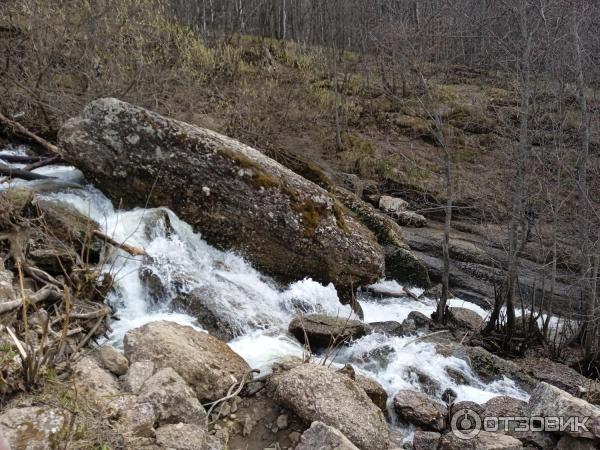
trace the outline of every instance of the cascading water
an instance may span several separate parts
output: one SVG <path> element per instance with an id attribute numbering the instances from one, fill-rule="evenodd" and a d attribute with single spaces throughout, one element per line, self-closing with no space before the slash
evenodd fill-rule
<path id="1" fill-rule="evenodd" d="M 192 316 L 178 311 L 173 302 L 177 295 L 200 292 L 220 321 L 228 326 L 236 337 L 228 344 L 253 367 L 265 371 L 280 358 L 303 355 L 303 347 L 287 334 L 287 328 L 298 308 L 307 313 L 318 312 L 344 317 L 352 316 L 350 308 L 339 303 L 335 288 L 306 279 L 283 287 L 257 271 L 239 255 L 213 248 L 173 213 L 165 209 L 134 209 L 129 211 L 115 210 L 112 204 L 99 190 L 89 185 L 76 188 L 69 183 L 83 183 L 83 176 L 74 167 L 50 166 L 35 171 L 67 182 L 59 192 L 37 194 L 53 201 L 67 203 L 96 220 L 106 233 L 118 241 L 144 248 L 150 257 L 133 257 L 121 251 L 114 251 L 104 268 L 114 276 L 115 288 L 109 299 L 116 311 L 111 341 L 118 346 L 128 330 L 155 320 L 170 320 L 202 328 Z M 457 401 L 468 400 L 482 403 L 497 395 L 507 395 L 527 400 L 527 394 L 506 378 L 490 383 L 480 381 L 464 360 L 439 354 L 434 345 L 411 337 L 393 337 L 374 332 L 341 349 L 335 357 L 335 364 L 352 363 L 362 374 L 378 379 L 391 397 L 400 389 L 426 391 L 439 397 L 446 388 L 452 388 L 457 394 Z M 400 285 L 393 281 L 382 281 L 375 287 L 380 291 L 387 291 L 390 297 L 378 300 L 363 292 L 360 298 L 366 322 L 389 321 L 403 321 L 414 309 L 430 315 L 436 304 L 428 298 L 419 303 L 403 295 Z M 449 305 L 467 307 L 485 316 L 486 312 L 474 304 L 454 299 Z M 449 369 L 460 373 L 467 384 L 459 384 L 448 373 Z M 158 297 L 152 286 L 157 282 L 161 286 Z M 4 152 L 23 153 L 23 149 L 16 148 Z M 3 183 L 0 190 L 10 185 Z M 155 283 L 148 283 L 149 276 Z"/>

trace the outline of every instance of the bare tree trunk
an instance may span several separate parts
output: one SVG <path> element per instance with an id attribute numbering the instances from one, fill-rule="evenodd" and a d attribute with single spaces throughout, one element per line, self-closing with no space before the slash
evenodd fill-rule
<path id="1" fill-rule="evenodd" d="M 491 332 L 498 323 L 502 306 L 506 305 L 506 332 L 508 336 L 514 334 L 516 323 L 514 300 L 515 286 L 519 263 L 519 254 L 522 247 L 526 244 L 527 234 L 524 226 L 521 246 L 519 242 L 519 229 L 523 222 L 524 201 L 526 186 L 525 180 L 526 174 L 526 168 L 530 152 L 529 137 L 530 81 L 530 63 L 532 44 L 532 34 L 528 29 L 526 13 L 522 10 L 520 14 L 520 25 L 524 46 L 519 61 L 518 74 L 521 88 L 520 103 L 520 122 L 515 179 L 515 188 L 509 232 L 509 248 L 507 273 L 496 298 L 494 308 L 484 332 Z M 527 7 L 523 4 L 522 9 Z"/>
<path id="2" fill-rule="evenodd" d="M 589 235 L 588 206 L 588 187 L 587 178 L 589 155 L 589 118 L 587 102 L 585 91 L 585 82 L 583 70 L 582 51 L 575 8 L 572 10 L 572 35 L 575 53 L 575 67 L 577 79 L 577 87 L 581 121 L 580 125 L 581 145 L 577 169 L 577 187 L 579 199 L 578 208 L 578 220 L 580 244 L 580 267 L 582 291 L 582 298 L 585 304 L 586 321 L 584 339 L 584 347 L 588 355 L 593 351 L 594 337 L 593 325 L 595 317 L 595 300 L 590 288 L 591 269 L 591 259 L 589 253 L 590 240 Z"/>

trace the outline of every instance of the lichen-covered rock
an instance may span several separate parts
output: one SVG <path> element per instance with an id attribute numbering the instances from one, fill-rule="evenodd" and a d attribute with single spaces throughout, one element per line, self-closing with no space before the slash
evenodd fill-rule
<path id="1" fill-rule="evenodd" d="M 132 362 L 148 360 L 153 362 L 157 369 L 171 367 L 192 387 L 201 401 L 212 401 L 224 397 L 233 383 L 239 383 L 250 369 L 246 362 L 223 342 L 203 332 L 198 331 L 190 327 L 167 321 L 157 321 L 129 331 L 124 340 L 125 356 Z"/>
<path id="2" fill-rule="evenodd" d="M 305 344 L 307 339 L 311 349 L 326 348 L 332 345 L 337 345 L 355 339 L 357 339 L 367 334 L 367 325 L 360 321 L 342 317 L 336 317 L 319 314 L 297 315 L 289 325 L 289 332 L 297 338 L 301 343 Z"/>
<path id="3" fill-rule="evenodd" d="M 302 419 L 307 422 L 319 421 L 337 429 L 347 437 L 354 445 L 364 450 L 386 450 L 389 445 L 389 429 L 382 411 L 371 401 L 365 392 L 347 375 L 335 372 L 321 365 L 309 364 L 301 364 L 287 371 L 275 374 L 271 377 L 270 382 L 275 392 L 275 401 L 284 407 L 292 411 Z"/>
<path id="4" fill-rule="evenodd" d="M 182 423 L 200 423 L 205 421 L 206 412 L 196 397 L 193 390 L 176 371 L 171 368 L 163 368 L 157 372 L 145 382 L 140 390 L 137 400 L 138 403 L 147 403 L 152 405 L 157 413 L 159 423 L 163 424 L 184 422 Z"/>
<path id="5" fill-rule="evenodd" d="M 529 400 L 529 404 L 528 411 L 530 416 L 551 417 L 561 417 L 565 419 L 573 418 L 584 424 L 588 431 L 581 429 L 573 429 L 577 427 L 568 427 L 564 430 L 564 434 L 568 434 L 576 438 L 600 439 L 600 408 L 593 405 L 582 399 L 577 398 L 562 390 L 545 382 L 541 382 L 533 391 Z"/>
<path id="6" fill-rule="evenodd" d="M 208 242 L 221 248 L 239 250 L 264 272 L 283 280 L 294 280 L 310 277 L 321 282 L 332 282 L 338 287 L 349 288 L 374 281 L 383 275 L 384 261 L 383 252 L 370 231 L 344 210 L 327 191 L 293 172 L 255 149 L 215 132 L 174 120 L 112 98 L 104 98 L 89 103 L 80 116 L 70 119 L 61 129 L 59 138 L 63 157 L 83 171 L 87 178 L 114 200 L 122 200 L 126 206 L 167 206 L 199 231 Z"/>
<path id="7" fill-rule="evenodd" d="M 446 428 L 447 409 L 445 405 L 429 396 L 425 394 L 409 390 L 400 390 L 394 398 L 394 408 L 400 419 L 428 430 L 437 431 L 442 431 Z"/>
<path id="8" fill-rule="evenodd" d="M 427 270 L 421 261 L 411 252 L 402 235 L 402 228 L 388 216 L 379 212 L 371 205 L 363 201 L 349 191 L 337 186 L 332 192 L 346 207 L 356 214 L 360 221 L 366 225 L 375 235 L 379 243 L 383 246 L 385 255 L 385 273 L 387 278 L 396 279 L 412 285 L 428 288 L 431 284 Z"/>
<path id="9" fill-rule="evenodd" d="M 301 441 L 295 450 L 313 450 L 317 449 L 322 450 L 359 450 L 354 444 L 343 435 L 340 431 L 335 428 L 318 421 L 311 423 L 311 427 L 302 434 Z"/>
<path id="10" fill-rule="evenodd" d="M 51 450 L 59 447 L 66 437 L 70 418 L 70 414 L 66 411 L 54 408 L 44 407 L 25 407 L 5 410 L 0 416 L 0 436 L 4 435 L 13 450 Z"/>

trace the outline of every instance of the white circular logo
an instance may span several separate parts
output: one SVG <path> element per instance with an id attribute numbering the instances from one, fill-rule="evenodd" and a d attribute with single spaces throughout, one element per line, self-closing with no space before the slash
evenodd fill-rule
<path id="1" fill-rule="evenodd" d="M 460 409 L 452 416 L 450 424 L 453 434 L 460 439 L 465 440 L 469 440 L 475 438 L 480 433 L 482 426 L 482 421 L 479 415 L 474 411 L 470 409 Z"/>

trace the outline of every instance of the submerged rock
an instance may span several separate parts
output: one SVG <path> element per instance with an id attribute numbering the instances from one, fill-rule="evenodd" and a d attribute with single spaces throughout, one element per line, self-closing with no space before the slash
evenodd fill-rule
<path id="1" fill-rule="evenodd" d="M 325 190 L 250 147 L 218 133 L 164 117 L 142 108 L 111 98 L 104 98 L 88 104 L 80 116 L 70 119 L 62 128 L 59 136 L 63 157 L 83 171 L 86 177 L 115 201 L 123 200 L 125 206 L 167 206 L 192 225 L 210 243 L 224 249 L 234 249 L 244 254 L 261 270 L 284 281 L 292 281 L 307 277 L 326 283 L 331 282 L 344 289 L 372 282 L 382 277 L 384 266 L 383 251 L 370 231 L 361 224 Z"/>
<path id="2" fill-rule="evenodd" d="M 226 344 L 204 332 L 197 331 L 191 327 L 167 321 L 157 321 L 129 331 L 124 339 L 125 354 L 131 363 L 147 360 L 153 362 L 156 368 L 173 367 L 194 390 L 201 401 L 213 401 L 225 396 L 233 383 L 239 383 L 248 373 L 250 369 L 246 362 Z"/>
<path id="3" fill-rule="evenodd" d="M 295 336 L 301 343 L 305 344 L 307 339 L 312 349 L 321 348 L 326 348 L 332 345 L 337 345 L 355 339 L 359 338 L 367 334 L 367 325 L 360 321 L 341 317 L 336 317 L 318 314 L 296 316 L 289 325 L 289 332 Z"/>
<path id="4" fill-rule="evenodd" d="M 271 377 L 270 382 L 275 389 L 275 400 L 284 407 L 292 411 L 307 422 L 320 421 L 339 430 L 356 446 L 365 450 L 386 450 L 389 445 L 389 430 L 382 411 L 371 401 L 365 392 L 354 381 L 344 374 L 334 372 L 324 366 L 312 364 L 301 364 L 287 371 L 275 374 Z"/>

